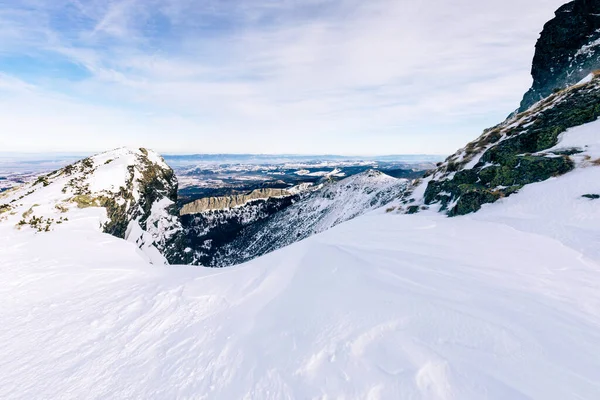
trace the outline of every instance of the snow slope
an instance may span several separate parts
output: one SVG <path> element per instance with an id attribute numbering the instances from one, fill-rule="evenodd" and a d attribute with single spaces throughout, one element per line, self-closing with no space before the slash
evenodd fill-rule
<path id="1" fill-rule="evenodd" d="M 582 199 L 579 186 L 583 180 L 597 180 L 600 168 L 586 168 L 553 180 L 527 186 L 522 192 L 485 207 L 474 215 L 449 219 L 432 212 L 401 216 L 379 210 L 243 265 L 226 269 L 151 266 L 139 256 L 135 244 L 98 232 L 84 212 L 48 234 L 16 229 L 11 225 L 0 223 L 0 398 L 7 399 L 320 399 L 512 399 L 599 399 L 600 393 L 600 256 L 597 252 L 600 200 Z M 574 243 L 559 234 L 570 228 L 586 230 Z M 556 214 L 555 228 L 547 237 L 545 221 Z M 532 200 L 543 194 L 548 207 L 534 207 Z"/>

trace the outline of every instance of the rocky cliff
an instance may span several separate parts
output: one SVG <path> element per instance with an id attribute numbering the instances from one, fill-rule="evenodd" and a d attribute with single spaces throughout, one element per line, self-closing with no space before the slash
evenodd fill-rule
<path id="1" fill-rule="evenodd" d="M 266 219 L 299 201 L 307 194 L 299 193 L 291 196 L 269 198 L 253 200 L 232 208 L 214 209 L 181 216 L 182 223 L 185 228 L 190 247 L 194 250 L 193 254 L 197 264 L 208 266 L 215 266 L 215 254 L 220 252 L 222 248 L 228 246 L 237 239 L 241 231 L 254 224 Z"/>
<path id="2" fill-rule="evenodd" d="M 228 196 L 203 198 L 184 205 L 179 213 L 182 215 L 196 214 L 211 210 L 223 210 L 238 207 L 246 204 L 249 202 L 257 200 L 265 200 L 271 198 L 289 197 L 294 195 L 294 193 L 286 189 L 277 189 L 266 188 L 262 189 L 257 189 L 245 194 L 239 194 Z"/>
<path id="3" fill-rule="evenodd" d="M 545 25 L 536 46 L 532 67 L 533 84 L 530 90 L 525 94 L 518 112 L 523 112 L 535 103 L 549 96 L 553 91 L 563 89 L 578 82 L 591 72 L 598 68 L 600 57 L 600 2 L 596 0 L 575 0 L 564 5 L 557 10 L 554 18 Z"/>

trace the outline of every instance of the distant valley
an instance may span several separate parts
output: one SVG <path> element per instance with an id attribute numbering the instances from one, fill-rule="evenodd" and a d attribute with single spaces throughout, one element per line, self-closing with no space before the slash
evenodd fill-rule
<path id="1" fill-rule="evenodd" d="M 201 198 L 226 196 L 250 192 L 256 189 L 285 189 L 305 183 L 318 184 L 324 181 L 336 181 L 372 169 L 379 170 L 390 176 L 397 178 L 415 179 L 422 176 L 426 170 L 434 168 L 436 163 L 443 160 L 444 156 L 426 155 L 419 156 L 409 155 L 370 157 L 316 156 L 292 156 L 222 155 L 170 156 L 166 155 L 164 160 L 174 169 L 179 181 L 179 206 Z"/>
<path id="2" fill-rule="evenodd" d="M 174 170 L 179 182 L 178 204 L 180 206 L 201 198 L 224 196 L 250 192 L 256 189 L 284 189 L 304 183 L 318 183 L 324 180 L 339 180 L 372 169 L 379 170 L 393 177 L 411 179 L 417 178 L 423 175 L 425 171 L 433 168 L 445 157 L 434 155 L 396 155 L 373 157 L 355 157 L 330 155 L 326 156 L 262 155 L 221 155 L 199 154 L 197 155 L 164 155 L 165 160 Z M 26 157 L 0 153 L 0 192 L 32 180 L 38 176 L 65 166 L 89 155 L 31 154 Z"/>

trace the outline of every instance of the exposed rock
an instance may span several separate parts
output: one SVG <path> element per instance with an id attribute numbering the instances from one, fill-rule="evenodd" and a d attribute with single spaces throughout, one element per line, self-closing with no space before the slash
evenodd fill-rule
<path id="1" fill-rule="evenodd" d="M 295 194 L 286 189 L 274 189 L 266 188 L 264 189 L 257 189 L 245 194 L 241 194 L 221 197 L 209 197 L 200 199 L 184 205 L 180 211 L 180 215 L 198 214 L 210 210 L 220 210 L 229 209 L 241 206 L 251 201 L 258 200 L 265 200 L 271 198 L 289 197 Z"/>
<path id="2" fill-rule="evenodd" d="M 429 174 L 423 200 L 426 205 L 439 204 L 442 210 L 453 216 L 466 214 L 479 210 L 483 204 L 494 202 L 503 197 L 509 196 L 528 184 L 542 181 L 571 171 L 576 166 L 570 157 L 583 151 L 583 149 L 555 149 L 560 134 L 564 133 L 567 129 L 594 121 L 600 116 L 600 76 L 594 76 L 589 82 L 571 87 L 553 94 L 527 111 L 513 116 L 501 124 L 484 132 L 482 136 L 451 156 L 434 171 Z"/>
<path id="3" fill-rule="evenodd" d="M 541 181 L 567 173 L 576 167 L 572 158 L 586 150 L 577 148 L 556 148 L 560 135 L 568 129 L 595 121 L 600 115 L 600 77 L 597 70 L 600 66 L 600 1 L 575 0 L 559 8 L 556 12 L 556 17 L 545 25 L 537 44 L 532 68 L 533 86 L 525 95 L 518 113 L 514 113 L 504 122 L 486 131 L 477 139 L 458 151 L 425 177 L 422 203 L 426 205 L 439 205 L 441 210 L 452 216 L 467 214 L 479 210 L 483 204 L 491 203 L 517 192 L 525 185 Z"/>
<path id="4" fill-rule="evenodd" d="M 600 194 L 585 194 L 581 196 L 584 198 L 586 198 L 591 200 L 595 200 L 600 199 Z"/>
<path id="5" fill-rule="evenodd" d="M 566 88 L 582 80 L 592 71 L 600 68 L 600 2 L 596 0 L 575 0 L 564 5 L 557 10 L 554 19 L 546 23 L 537 44 L 532 67 L 533 84 L 530 90 L 525 94 L 518 111 L 524 111 L 534 104 L 550 95 L 553 91 Z"/>

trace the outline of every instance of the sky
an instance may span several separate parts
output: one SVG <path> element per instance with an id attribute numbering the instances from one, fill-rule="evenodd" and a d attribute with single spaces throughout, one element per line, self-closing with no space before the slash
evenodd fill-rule
<path id="1" fill-rule="evenodd" d="M 543 26 L 565 0 L 428 0 L 137 0 L 0 0 L 0 152 L 95 152 L 122 146 L 145 146 L 164 153 L 409 154 L 449 154 L 505 118 L 517 105 L 531 83 L 530 70 L 536 41 Z"/>

